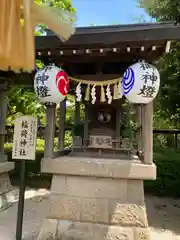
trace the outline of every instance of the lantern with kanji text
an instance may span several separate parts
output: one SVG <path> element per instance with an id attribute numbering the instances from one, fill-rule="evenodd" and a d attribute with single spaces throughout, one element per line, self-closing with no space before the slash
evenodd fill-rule
<path id="1" fill-rule="evenodd" d="M 62 101 L 63 101 L 66 96 L 68 92 L 69 86 L 69 82 L 67 74 L 60 68 L 56 66 L 46 66 L 46 67 L 42 69 L 37 71 L 34 78 L 34 86 L 36 94 L 40 102 L 45 103 L 54 103 L 58 104 Z"/>
<path id="2" fill-rule="evenodd" d="M 142 104 L 146 104 L 152 101 L 157 95 L 159 90 L 160 84 L 160 76 L 159 72 L 156 67 L 144 61 L 142 61 L 134 64 L 128 68 L 124 74 L 122 81 L 123 92 L 128 101 L 132 103 Z"/>

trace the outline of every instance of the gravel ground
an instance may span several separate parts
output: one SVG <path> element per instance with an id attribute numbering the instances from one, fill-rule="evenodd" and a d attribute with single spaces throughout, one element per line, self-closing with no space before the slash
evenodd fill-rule
<path id="1" fill-rule="evenodd" d="M 45 218 L 48 205 L 48 197 L 49 193 L 47 190 L 43 189 L 35 190 L 31 189 L 27 189 L 25 195 L 25 199 L 24 213 L 23 234 L 23 240 L 36 240 L 44 219 Z M 17 215 L 18 190 L 16 189 L 14 190 L 15 194 L 15 199 L 11 199 L 12 202 L 15 202 L 12 206 L 5 211 L 4 212 L 0 212 L 0 240 L 15 240 L 16 225 Z"/>
<path id="2" fill-rule="evenodd" d="M 165 198 L 159 198 L 150 196 L 146 196 L 146 202 L 148 214 L 149 223 L 151 231 L 151 240 L 180 240 L 180 200 L 176 200 Z M 25 196 L 26 200 L 25 201 L 24 222 L 23 229 L 23 240 L 36 240 L 44 218 L 45 218 L 48 205 L 48 198 L 49 192 L 45 189 L 34 190 L 32 189 L 27 189 Z M 16 221 L 17 215 L 17 208 L 18 190 L 14 188 L 15 198 L 9 200 L 16 203 L 5 211 L 0 213 L 0 240 L 15 240 Z"/>

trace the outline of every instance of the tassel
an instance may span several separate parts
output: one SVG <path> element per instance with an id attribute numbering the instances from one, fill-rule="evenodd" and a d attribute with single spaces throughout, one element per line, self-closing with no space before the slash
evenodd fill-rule
<path id="1" fill-rule="evenodd" d="M 116 82 L 114 85 L 113 98 L 114 100 L 118 99 L 118 86 Z"/>
<path id="2" fill-rule="evenodd" d="M 101 102 L 105 102 L 106 101 L 104 89 L 103 85 L 101 85 L 101 96 L 100 100 Z"/>
<path id="3" fill-rule="evenodd" d="M 79 83 L 76 88 L 76 97 L 77 95 L 76 101 L 79 102 L 80 102 L 82 98 L 81 89 L 81 83 Z"/>
<path id="4" fill-rule="evenodd" d="M 110 90 L 110 86 L 109 83 L 106 89 L 106 95 L 108 100 L 108 104 L 111 104 L 112 100 L 111 89 Z"/>
<path id="5" fill-rule="evenodd" d="M 94 104 L 95 104 L 96 100 L 96 85 L 94 85 L 91 90 L 91 96 L 92 100 L 91 103 Z"/>
<path id="6" fill-rule="evenodd" d="M 123 96 L 123 92 L 121 80 L 118 85 L 118 99 L 121 99 Z"/>
<path id="7" fill-rule="evenodd" d="M 89 84 L 86 88 L 85 97 L 85 99 L 83 100 L 88 101 L 90 100 L 90 86 Z"/>

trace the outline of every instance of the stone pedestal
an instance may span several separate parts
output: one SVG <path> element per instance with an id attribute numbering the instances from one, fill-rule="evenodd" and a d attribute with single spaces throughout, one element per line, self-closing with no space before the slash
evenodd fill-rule
<path id="1" fill-rule="evenodd" d="M 141 240 L 150 239 L 149 234 L 146 210 L 144 200 L 143 179 L 155 179 L 156 175 L 156 169 L 155 165 L 146 165 L 123 160 L 85 158 L 65 157 L 61 157 L 56 159 L 44 159 L 42 163 L 42 168 L 43 172 L 54 172 L 51 190 L 49 210 L 48 216 L 45 220 L 38 239 L 41 240 L 50 239 L 67 240 Z"/>
<path id="2" fill-rule="evenodd" d="M 2 211 L 8 208 L 8 207 L 13 204 L 9 202 L 9 197 L 14 194 L 11 194 L 12 186 L 9 179 L 8 171 L 12 170 L 14 167 L 14 163 L 10 162 L 0 162 L 0 211 Z"/>
<path id="3" fill-rule="evenodd" d="M 10 162 L 7 161 L 7 157 L 5 154 L 4 149 L 5 129 L 5 125 L 7 112 L 8 102 L 7 84 L 6 79 L 5 79 L 1 77 L 0 92 L 0 211 L 5 210 L 9 205 L 8 198 L 10 197 L 12 188 L 9 178 L 8 171 L 12 170 L 14 167 L 14 163 Z"/>

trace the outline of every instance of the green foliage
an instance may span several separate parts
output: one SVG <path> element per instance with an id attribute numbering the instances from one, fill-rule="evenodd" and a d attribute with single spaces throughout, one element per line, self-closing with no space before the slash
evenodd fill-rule
<path id="1" fill-rule="evenodd" d="M 141 15 L 137 17 L 133 17 L 132 20 L 133 23 L 139 23 L 137 24 L 142 23 L 147 23 L 146 17 L 143 15 Z"/>
<path id="2" fill-rule="evenodd" d="M 82 123 L 78 124 L 73 126 L 73 134 L 74 136 L 78 136 L 83 137 L 84 133 L 84 124 Z"/>
<path id="3" fill-rule="evenodd" d="M 65 136 L 65 147 L 70 147 L 72 144 L 72 136 L 71 131 L 66 131 Z"/>
<path id="4" fill-rule="evenodd" d="M 45 109 L 43 105 L 40 105 L 37 101 L 34 91 L 31 89 L 22 88 L 18 86 L 12 86 L 9 90 L 8 94 L 9 96 L 8 113 L 7 124 L 12 124 L 12 122 L 15 118 L 16 116 L 21 115 L 27 114 L 31 115 L 35 115 L 42 119 L 44 118 Z"/>
<path id="5" fill-rule="evenodd" d="M 73 124 L 74 120 L 75 103 L 75 99 L 74 96 L 68 94 L 67 97 L 67 101 L 66 116 L 66 121 L 67 125 L 69 125 Z"/>
<path id="6" fill-rule="evenodd" d="M 180 87 L 180 48 L 180 43 L 178 42 L 173 44 L 171 48 L 171 52 L 161 59 L 158 66 L 160 70 L 161 74 L 161 84 L 160 93 L 156 101 L 156 113 L 158 117 L 162 120 L 161 122 L 163 125 L 167 125 L 167 123 L 171 126 L 179 127 L 180 111 L 179 91 Z M 139 2 L 139 6 L 145 9 L 147 13 L 158 21 L 173 20 L 179 23 L 180 21 L 180 0 L 136 0 Z M 160 125 L 160 121 L 159 121 L 157 117 L 154 119 L 158 120 L 158 125 Z"/>
<path id="7" fill-rule="evenodd" d="M 154 18 L 155 18 L 160 21 L 171 20 L 173 20 L 179 22 L 180 18 L 180 1 L 178 0 L 138 0 L 140 7 L 144 8 L 149 15 Z"/>
<path id="8" fill-rule="evenodd" d="M 58 8 L 66 10 L 71 12 L 75 12 L 75 10 L 72 6 L 72 1 L 70 0 L 36 0 L 35 2 L 38 4 L 44 4 Z"/>
<path id="9" fill-rule="evenodd" d="M 166 118 L 170 118 L 170 120 L 174 122 L 179 121 L 177 122 L 179 125 L 180 107 L 179 95 L 180 83 L 180 53 L 179 49 L 180 43 L 174 43 L 172 49 L 172 51 L 161 60 L 159 66 L 161 70 L 161 77 L 162 81 L 159 98 L 162 107 L 163 107 L 161 111 L 162 115 Z"/>
<path id="10" fill-rule="evenodd" d="M 155 195 L 158 196 L 179 197 L 180 197 L 180 180 L 179 182 L 180 176 L 180 152 L 179 150 L 169 149 L 156 149 L 154 152 L 154 161 L 157 167 L 157 179 L 154 181 L 145 181 L 145 191 Z"/>

